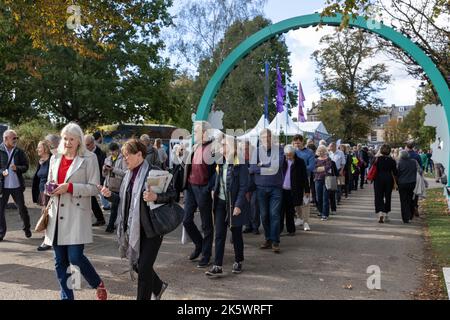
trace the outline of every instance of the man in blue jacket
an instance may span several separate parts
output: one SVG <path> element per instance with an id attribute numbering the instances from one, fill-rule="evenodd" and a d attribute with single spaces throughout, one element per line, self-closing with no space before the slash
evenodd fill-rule
<path id="1" fill-rule="evenodd" d="M 271 249 L 276 253 L 280 253 L 280 220 L 282 200 L 282 189 L 283 179 L 282 175 L 283 151 L 278 143 L 278 139 L 273 139 L 270 129 L 264 129 L 260 135 L 260 146 L 257 151 L 253 154 L 251 167 L 249 172 L 255 174 L 255 182 L 257 190 L 257 195 L 260 206 L 261 218 L 265 234 L 265 242 L 259 247 L 262 249 Z"/>

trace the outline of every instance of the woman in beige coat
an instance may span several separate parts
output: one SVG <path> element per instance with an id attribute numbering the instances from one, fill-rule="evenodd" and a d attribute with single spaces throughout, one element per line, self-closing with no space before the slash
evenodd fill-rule
<path id="1" fill-rule="evenodd" d="M 100 175 L 96 155 L 86 150 L 83 142 L 84 138 L 81 128 L 77 124 L 69 123 L 61 132 L 61 142 L 57 153 L 51 159 L 48 180 L 50 185 L 57 184 L 56 189 L 48 188 L 48 193 L 51 197 L 51 204 L 49 212 L 49 223 L 45 235 L 45 244 L 53 246 L 55 254 L 55 264 L 57 276 L 61 286 L 61 300 L 74 300 L 73 289 L 68 287 L 69 277 L 78 277 L 82 274 L 91 287 L 96 288 L 97 300 L 107 300 L 107 294 L 103 282 L 88 259 L 84 255 L 84 245 L 93 241 L 91 215 L 91 197 L 97 195 Z M 68 270 L 71 263 L 75 268 L 75 273 L 71 275 Z"/>

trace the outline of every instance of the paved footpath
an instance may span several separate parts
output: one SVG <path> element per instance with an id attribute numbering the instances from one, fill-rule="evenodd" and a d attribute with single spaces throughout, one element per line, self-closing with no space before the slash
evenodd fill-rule
<path id="1" fill-rule="evenodd" d="M 258 248 L 263 239 L 261 235 L 244 235 L 245 253 L 244 272 L 238 276 L 231 273 L 233 257 L 231 244 L 228 240 L 224 265 L 227 275 L 220 279 L 207 279 L 203 270 L 196 268 L 196 264 L 186 259 L 193 248 L 192 244 L 181 245 L 181 231 L 177 230 L 165 238 L 156 263 L 156 269 L 162 279 L 170 283 L 164 299 L 388 299 L 412 299 L 411 293 L 419 286 L 424 248 L 422 222 L 417 220 L 408 226 L 401 222 L 398 192 L 394 192 L 391 222 L 387 224 L 378 224 L 374 212 L 373 187 L 367 184 L 364 190 L 358 190 L 348 199 L 343 199 L 336 216 L 332 216 L 328 222 L 321 222 L 312 210 L 311 232 L 297 231 L 296 237 L 281 237 L 281 255 Z M 35 233 L 31 239 L 26 239 L 20 227 L 21 223 L 16 210 L 7 210 L 8 232 L 4 241 L 0 243 L 0 299 L 59 299 L 58 284 L 55 276 L 53 255 L 52 251 L 42 253 L 35 251 L 43 236 Z M 130 280 L 126 261 L 118 258 L 114 235 L 106 234 L 102 227 L 95 229 L 94 243 L 87 246 L 86 253 L 105 282 L 111 299 L 135 299 L 136 283 Z M 373 264 L 381 268 L 381 290 L 368 290 L 367 285 L 367 268 Z M 76 299 L 94 299 L 94 293 L 83 279 L 82 290 L 76 292 Z M 40 211 L 36 206 L 29 206 L 33 224 L 37 221 Z M 30 190 L 27 189 L 26 200 L 30 203 Z"/>

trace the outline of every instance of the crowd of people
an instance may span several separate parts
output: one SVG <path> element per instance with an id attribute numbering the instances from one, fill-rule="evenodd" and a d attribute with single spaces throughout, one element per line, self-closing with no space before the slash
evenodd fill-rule
<path id="1" fill-rule="evenodd" d="M 49 220 L 44 239 L 38 251 L 54 249 L 56 275 L 61 287 L 61 299 L 74 299 L 73 290 L 67 286 L 69 264 L 77 266 L 89 285 L 96 290 L 97 299 L 107 300 L 107 292 L 104 283 L 84 253 L 84 245 L 93 242 L 92 227 L 104 226 L 106 222 L 103 210 L 111 210 L 110 219 L 104 231 L 117 234 L 120 256 L 129 260 L 130 271 L 138 274 L 137 298 L 141 300 L 160 299 L 169 284 L 160 279 L 153 268 L 164 236 L 154 234 L 149 216 L 151 210 L 147 202 L 162 204 L 182 201 L 184 209 L 183 227 L 195 246 L 188 259 L 197 262 L 197 268 L 205 268 L 207 277 L 220 277 L 224 274 L 223 265 L 227 234 L 230 229 L 235 259 L 230 271 L 237 275 L 244 270 L 244 234 L 252 233 L 258 236 L 262 224 L 263 236 L 260 249 L 281 253 L 281 236 L 295 236 L 298 227 L 307 232 L 311 230 L 310 212 L 313 207 L 323 223 L 335 215 L 342 200 L 373 183 L 375 198 L 375 212 L 379 223 L 389 222 L 392 192 L 397 189 L 400 196 L 403 223 L 409 223 L 418 213 L 418 199 L 423 193 L 423 171 L 433 170 L 431 152 L 416 152 L 412 143 L 400 150 L 384 145 L 377 150 L 359 144 L 352 147 L 348 144 L 327 143 L 322 140 L 318 145 L 300 135 L 293 137 L 291 144 L 282 145 L 268 128 L 261 131 L 258 145 L 254 146 L 248 141 L 239 141 L 234 137 L 211 138 L 209 134 L 210 126 L 208 122 L 196 122 L 194 129 L 194 143 L 191 149 L 181 143 L 173 146 L 171 162 L 159 139 L 153 144 L 148 135 L 126 141 L 122 146 L 115 142 L 108 144 L 108 156 L 102 149 L 101 135 L 85 135 L 77 124 L 71 123 L 63 128 L 60 135 L 49 135 L 39 143 L 36 151 L 39 159 L 33 181 L 32 194 L 33 202 L 48 209 Z M 32 237 L 30 219 L 24 198 L 25 183 L 23 175 L 29 168 L 28 157 L 17 145 L 18 136 L 14 130 L 6 130 L 0 148 L 0 174 L 2 178 L 0 208 L 0 242 L 6 235 L 5 208 L 11 194 L 18 207 L 26 238 Z M 173 176 L 172 182 L 166 192 L 156 194 L 145 183 L 150 170 L 170 170 Z M 198 211 L 201 222 L 200 229 L 193 218 Z M 96 220 L 92 224 L 92 212 Z"/>

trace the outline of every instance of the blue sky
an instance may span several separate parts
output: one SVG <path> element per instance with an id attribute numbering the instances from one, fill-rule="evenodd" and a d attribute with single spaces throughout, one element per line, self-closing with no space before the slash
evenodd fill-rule
<path id="1" fill-rule="evenodd" d="M 291 53 L 290 61 L 293 68 L 293 80 L 296 84 L 300 80 L 306 97 L 305 105 L 309 108 L 314 100 L 316 103 L 320 98 L 320 93 L 316 85 L 315 80 L 318 76 L 313 60 L 310 58 L 312 53 L 319 48 L 319 41 L 322 36 L 331 33 L 335 30 L 330 27 L 325 27 L 317 32 L 313 28 L 303 29 L 292 31 L 286 34 L 286 42 Z M 383 54 L 379 54 L 369 63 L 386 63 L 392 76 L 391 84 L 380 95 L 384 100 L 386 105 L 396 104 L 397 105 L 413 105 L 416 101 L 416 91 L 420 83 L 407 74 L 404 68 L 401 64 L 393 62 Z M 325 6 L 325 1 L 321 0 L 269 0 L 265 8 L 265 13 L 267 17 L 271 19 L 273 23 L 296 16 L 314 13 Z M 294 115 L 298 112 L 294 110 Z"/>
<path id="2" fill-rule="evenodd" d="M 269 0 L 266 6 L 265 11 L 266 14 L 274 23 L 286 19 L 290 18 L 294 16 L 309 14 L 313 13 L 318 9 L 325 7 L 323 0 Z"/>

